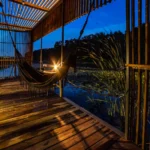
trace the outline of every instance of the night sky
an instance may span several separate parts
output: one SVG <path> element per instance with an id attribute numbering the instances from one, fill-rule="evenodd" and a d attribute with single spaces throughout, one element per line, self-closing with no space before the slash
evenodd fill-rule
<path id="1" fill-rule="evenodd" d="M 83 36 L 86 35 L 93 34 L 101 32 L 109 33 L 110 31 L 114 32 L 115 31 L 120 31 L 124 33 L 125 31 L 126 21 L 125 4 L 125 0 L 116 0 L 111 3 L 96 10 L 91 13 L 90 16 L 89 20 L 84 32 Z M 74 38 L 78 38 L 81 28 L 82 27 L 87 16 L 88 15 L 86 15 L 82 17 L 65 26 L 65 40 L 71 39 Z M 61 39 L 61 28 L 47 35 L 43 38 L 43 48 L 48 48 L 53 47 L 56 41 L 60 41 Z M 40 42 L 39 40 L 34 43 L 34 50 L 40 49 Z M 137 17 L 138 12 L 137 9 L 137 5 L 136 7 L 136 19 Z M 143 9 L 145 5 L 143 2 Z M 143 10 L 143 16 L 145 12 Z M 143 22 L 145 21 L 143 17 Z M 136 24 L 137 26 L 137 22 L 136 20 Z"/>

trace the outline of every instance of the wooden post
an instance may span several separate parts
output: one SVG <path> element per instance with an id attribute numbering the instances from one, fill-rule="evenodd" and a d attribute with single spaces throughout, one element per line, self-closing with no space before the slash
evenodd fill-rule
<path id="1" fill-rule="evenodd" d="M 31 31 L 30 34 L 30 44 L 31 42 L 30 49 L 30 65 L 32 65 L 33 61 L 33 35 Z"/>
<path id="2" fill-rule="evenodd" d="M 43 56 L 42 52 L 43 44 L 42 46 L 43 42 L 42 44 L 42 37 L 43 39 L 42 35 L 43 37 L 42 28 L 42 22 L 41 25 L 41 34 L 40 47 L 41 45 L 40 54 L 40 71 L 42 71 L 43 63 L 42 58 L 43 58 L 42 54 Z"/>
<path id="3" fill-rule="evenodd" d="M 129 64 L 129 59 L 130 43 L 130 0 L 126 0 L 126 64 Z M 126 102 L 125 117 L 125 138 L 128 139 L 129 137 L 129 67 L 126 67 Z"/>
<path id="4" fill-rule="evenodd" d="M 143 119 L 142 134 L 142 149 L 145 150 L 146 148 L 146 141 L 147 133 L 146 135 L 147 128 L 148 110 L 148 90 L 149 78 L 149 74 L 148 70 L 145 70 L 145 76 L 144 91 L 144 96 L 143 111 Z M 149 18 L 150 16 L 149 15 L 150 7 L 149 9 L 150 1 L 150 0 L 146 0 L 145 13 L 145 21 L 146 19 L 145 26 L 145 64 L 148 65 L 149 61 L 149 56 L 148 58 L 150 50 L 148 49 L 150 48 L 149 43 L 149 35 L 150 37 L 149 32 L 150 32 L 149 25 L 150 27 L 149 22 L 150 21 Z"/>
<path id="5" fill-rule="evenodd" d="M 138 69 L 138 88 L 137 103 L 137 113 L 136 128 L 136 137 L 135 141 L 137 145 L 139 142 L 139 134 L 140 124 L 140 120 L 141 104 L 141 71 L 142 70 Z M 142 15 L 142 0 L 138 0 L 138 64 L 141 64 L 141 31 Z"/>
<path id="6" fill-rule="evenodd" d="M 65 15 L 64 17 L 65 13 L 65 7 L 64 9 L 65 5 L 65 0 L 63 0 L 62 5 L 62 38 L 61 51 L 61 67 L 63 65 L 63 61 L 64 49 L 64 31 L 65 19 Z M 59 91 L 61 92 L 59 92 L 61 99 L 63 96 L 63 80 L 60 80 L 59 83 Z"/>
<path id="7" fill-rule="evenodd" d="M 14 75 L 16 78 L 16 51 L 14 47 Z M 14 31 L 14 40 L 16 44 L 16 31 Z"/>
<path id="8" fill-rule="evenodd" d="M 132 87 L 131 93 L 132 91 L 131 97 L 132 95 L 130 103 L 130 109 L 131 115 L 130 120 L 132 128 L 131 133 L 130 135 L 132 139 L 134 139 L 135 133 L 134 127 L 135 125 L 135 120 L 133 119 L 134 117 L 135 97 L 135 91 L 134 93 L 135 87 L 135 71 L 133 67 L 132 69 L 132 79 L 131 83 L 132 85 L 131 89 Z M 131 2 L 132 8 L 132 19 L 131 17 L 132 21 L 132 64 L 136 63 L 135 62 L 135 0 L 132 0 L 132 4 Z"/>

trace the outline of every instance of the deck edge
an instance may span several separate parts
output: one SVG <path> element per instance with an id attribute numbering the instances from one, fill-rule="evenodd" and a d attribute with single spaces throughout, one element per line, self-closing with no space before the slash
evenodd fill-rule
<path id="1" fill-rule="evenodd" d="M 93 118 L 100 122 L 100 123 L 104 125 L 111 130 L 121 137 L 125 138 L 124 137 L 124 133 L 118 129 L 108 123 L 100 118 L 96 116 L 87 110 L 75 103 L 69 99 L 65 97 L 63 97 L 64 100 L 78 108 L 82 111 L 86 113 L 92 117 Z"/>

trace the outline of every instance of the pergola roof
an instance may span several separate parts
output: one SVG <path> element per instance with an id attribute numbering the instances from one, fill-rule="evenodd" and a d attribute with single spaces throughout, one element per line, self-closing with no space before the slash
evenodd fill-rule
<path id="1" fill-rule="evenodd" d="M 0 0 L 2 2 L 5 15 L 7 19 L 7 23 L 5 21 L 4 14 L 2 13 L 2 9 L 0 9 L 0 29 L 7 30 L 7 25 L 9 25 L 10 30 L 23 31 L 31 31 L 32 29 L 32 33 L 33 41 L 34 41 L 51 32 L 62 26 L 62 2 L 64 1 L 65 6 L 64 4 L 65 9 L 64 16 L 65 14 L 64 23 L 66 24 L 88 13 L 90 9 L 92 7 L 93 10 L 112 2 L 112 0 L 4 0 Z M 91 2 L 92 2 L 92 6 L 91 7 Z"/>
<path id="2" fill-rule="evenodd" d="M 6 15 L 7 21 L 9 25 L 10 29 L 15 30 L 21 30 L 25 31 L 30 30 L 49 12 L 55 5 L 61 1 L 62 0 L 1 0 L 2 4 L 3 4 L 3 8 Z M 7 29 L 6 23 L 4 17 L 4 13 L 3 15 L 1 8 L 0 10 L 0 29 Z"/>

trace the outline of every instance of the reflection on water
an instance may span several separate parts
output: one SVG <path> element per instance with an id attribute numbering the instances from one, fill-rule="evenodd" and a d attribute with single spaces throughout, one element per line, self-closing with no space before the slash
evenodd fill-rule
<path id="1" fill-rule="evenodd" d="M 95 114 L 101 118 L 103 118 L 105 120 L 109 121 L 108 115 L 106 111 L 106 107 L 108 107 L 104 104 L 102 104 L 103 106 L 103 108 L 101 108 L 97 111 L 96 112 L 89 101 L 89 98 L 98 99 L 102 99 L 102 100 L 106 99 L 106 97 L 99 94 L 96 93 L 91 91 L 84 90 L 80 88 L 75 87 L 68 83 L 64 86 L 64 94 L 63 96 L 68 98 L 77 104 L 86 109 L 90 111 Z M 57 88 L 56 87 L 55 91 L 58 95 L 59 93 L 59 89 Z M 115 100 L 114 99 L 113 97 L 107 97 L 108 98 L 111 100 Z"/>
<path id="2" fill-rule="evenodd" d="M 124 118 L 122 118 L 122 124 L 117 117 L 113 117 L 109 115 L 108 114 L 106 110 L 107 110 L 107 105 L 106 103 L 101 105 L 100 106 L 98 111 L 93 110 L 96 108 L 92 108 L 93 106 L 88 102 L 89 98 L 99 99 L 103 100 L 106 99 L 106 97 L 96 93 L 89 91 L 84 90 L 80 88 L 75 87 L 68 83 L 64 86 L 64 97 L 66 97 L 68 98 L 80 106 L 90 111 L 95 114 L 95 115 L 108 122 L 114 126 L 120 129 L 120 130 L 124 130 Z M 147 130 L 149 134 L 150 132 L 150 116 L 149 114 L 147 125 L 148 123 Z M 58 95 L 59 93 L 59 89 L 57 88 L 56 87 L 55 91 Z M 109 99 L 113 101 L 115 99 L 112 97 L 107 97 L 108 100 Z M 148 139 L 150 139 L 150 135 L 148 135 Z"/>
<path id="3" fill-rule="evenodd" d="M 6 67 L 8 68 L 0 68 L 0 79 L 2 79 L 10 77 L 14 77 L 15 75 L 15 66 L 14 65 L 10 65 L 8 66 Z M 32 66 L 37 69 L 38 67 L 39 69 L 39 63 L 33 63 Z M 17 77 L 19 73 L 18 68 L 16 65 L 16 75 Z"/>
<path id="4" fill-rule="evenodd" d="M 0 79 L 2 79 L 10 77 L 14 77 L 15 75 L 15 67 L 12 65 L 7 68 L 1 68 L 0 71 Z M 16 74 L 18 77 L 18 69 L 16 66 Z"/>

